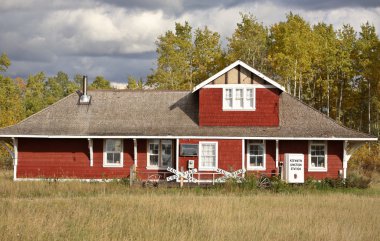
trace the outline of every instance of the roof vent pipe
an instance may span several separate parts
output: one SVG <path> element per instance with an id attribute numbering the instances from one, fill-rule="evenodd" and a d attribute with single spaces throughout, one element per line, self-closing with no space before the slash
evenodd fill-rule
<path id="1" fill-rule="evenodd" d="M 85 75 L 83 76 L 82 87 L 83 91 L 83 95 L 87 95 L 87 76 Z"/>
<path id="2" fill-rule="evenodd" d="M 85 75 L 83 76 L 82 87 L 82 95 L 80 96 L 79 103 L 82 104 L 90 104 L 91 98 L 91 96 L 87 95 L 87 83 L 88 85 L 87 76 Z"/>

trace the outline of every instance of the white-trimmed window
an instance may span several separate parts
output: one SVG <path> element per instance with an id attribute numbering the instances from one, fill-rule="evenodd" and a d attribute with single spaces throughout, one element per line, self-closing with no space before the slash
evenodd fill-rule
<path id="1" fill-rule="evenodd" d="M 309 146 L 308 171 L 321 172 L 326 172 L 327 170 L 327 143 L 324 141 L 309 141 Z"/>
<path id="2" fill-rule="evenodd" d="M 247 170 L 265 170 L 266 168 L 266 155 L 265 140 L 252 140 L 248 142 L 247 147 L 248 145 L 247 162 Z"/>
<path id="3" fill-rule="evenodd" d="M 230 110 L 255 110 L 255 88 L 251 87 L 225 87 L 223 90 L 223 110 L 227 111 Z"/>
<path id="4" fill-rule="evenodd" d="M 123 140 L 121 139 L 106 139 L 104 140 L 103 149 L 103 166 L 106 167 L 123 167 Z"/>
<path id="5" fill-rule="evenodd" d="M 225 89 L 224 103 L 223 108 L 232 109 L 233 105 L 232 90 L 233 89 Z"/>
<path id="6" fill-rule="evenodd" d="M 199 162 L 198 169 L 202 171 L 213 171 L 217 169 L 218 167 L 218 143 L 216 142 L 199 142 Z"/>
<path id="7" fill-rule="evenodd" d="M 172 166 L 173 149 L 172 148 L 172 140 L 165 140 L 151 139 L 153 140 L 148 140 L 147 170 L 148 169 L 165 169 Z"/>

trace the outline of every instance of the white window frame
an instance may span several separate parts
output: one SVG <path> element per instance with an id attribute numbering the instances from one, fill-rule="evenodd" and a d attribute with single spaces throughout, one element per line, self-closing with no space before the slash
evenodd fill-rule
<path id="1" fill-rule="evenodd" d="M 255 111 L 256 109 L 256 88 L 251 86 L 241 85 L 235 85 L 231 86 L 226 86 L 222 88 L 223 92 L 223 108 L 222 106 L 223 111 Z M 227 97 L 226 92 L 228 89 L 232 90 L 232 107 L 228 107 L 226 100 Z M 238 89 L 242 89 L 243 95 L 242 97 L 243 101 L 243 107 L 240 107 L 239 102 L 237 98 L 236 91 Z M 252 93 L 253 105 L 251 108 L 248 104 L 247 93 L 248 88 L 252 90 Z"/>
<path id="2" fill-rule="evenodd" d="M 173 163 L 173 156 L 174 152 L 173 149 L 174 147 L 173 142 L 172 140 L 164 139 L 151 139 L 147 140 L 147 162 L 146 169 L 153 170 L 165 170 L 169 167 L 172 167 Z M 169 164 L 169 165 L 166 166 L 162 165 L 162 142 L 170 142 L 171 144 L 171 160 Z M 158 165 L 151 165 L 150 162 L 150 158 L 151 154 L 150 153 L 150 143 L 153 141 L 158 141 L 159 148 L 158 151 Z"/>
<path id="3" fill-rule="evenodd" d="M 201 171 L 215 171 L 218 167 L 218 142 L 202 141 L 200 142 L 199 143 L 199 147 L 198 164 L 198 170 Z M 215 167 L 205 166 L 201 166 L 202 160 L 202 154 L 203 144 L 211 144 L 215 145 Z"/>
<path id="4" fill-rule="evenodd" d="M 327 172 L 328 170 L 328 145 L 327 141 L 309 141 L 308 150 L 308 171 L 311 172 Z M 311 164 L 311 149 L 312 145 L 319 146 L 323 146 L 324 148 L 325 167 L 313 167 Z"/>
<path id="5" fill-rule="evenodd" d="M 124 154 L 124 150 L 123 145 L 124 147 L 123 139 L 104 139 L 103 144 L 103 167 L 123 167 L 124 157 L 123 152 Z M 121 142 L 120 160 L 120 163 L 108 163 L 107 160 L 107 141 L 109 141 L 110 140 L 120 140 Z M 112 153 L 114 153 L 113 151 Z"/>
<path id="6" fill-rule="evenodd" d="M 264 140 L 250 140 L 252 141 L 247 141 L 247 158 L 246 156 L 247 162 L 247 170 L 263 171 L 266 170 L 266 141 Z M 261 145 L 263 148 L 263 166 L 257 166 L 251 165 L 250 160 L 250 153 L 251 145 Z"/>

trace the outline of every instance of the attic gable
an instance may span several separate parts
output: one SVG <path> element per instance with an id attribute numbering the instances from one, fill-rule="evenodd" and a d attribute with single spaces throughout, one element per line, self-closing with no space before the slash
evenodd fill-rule
<path id="1" fill-rule="evenodd" d="M 285 91 L 285 88 L 276 82 L 243 62 L 238 60 L 217 73 L 206 80 L 199 84 L 193 89 L 193 93 L 209 84 L 258 84 L 265 85 L 270 84 L 283 91 Z"/>

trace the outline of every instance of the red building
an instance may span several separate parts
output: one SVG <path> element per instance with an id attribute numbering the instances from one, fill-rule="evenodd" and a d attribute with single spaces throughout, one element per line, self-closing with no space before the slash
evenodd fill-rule
<path id="1" fill-rule="evenodd" d="M 136 168 L 136 173 L 141 180 L 152 174 L 158 174 L 163 178 L 172 175 L 167 171 L 168 167 L 185 171 L 193 164 L 198 171 L 193 177 L 203 182 L 216 180 L 221 175 L 217 173 L 218 168 L 229 171 L 241 169 L 246 170 L 245 176 L 252 172 L 260 172 L 270 175 L 276 175 L 282 172 L 284 179 L 292 154 L 298 154 L 302 176 L 318 178 L 346 176 L 347 163 L 353 151 L 364 142 L 377 140 L 377 138 L 342 126 L 318 111 L 289 95 L 282 86 L 244 63 L 237 61 L 195 87 L 192 92 L 147 90 L 137 91 L 104 90 L 84 92 L 79 99 L 77 94 L 72 94 L 15 125 L 0 129 L 0 138 L 4 140 L 13 140 L 14 150 L 14 180 L 25 179 L 54 178 L 69 179 L 107 179 L 128 177 L 133 164 Z"/>

